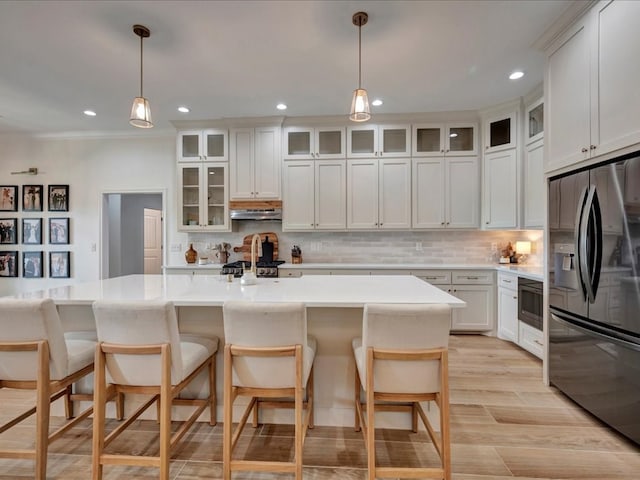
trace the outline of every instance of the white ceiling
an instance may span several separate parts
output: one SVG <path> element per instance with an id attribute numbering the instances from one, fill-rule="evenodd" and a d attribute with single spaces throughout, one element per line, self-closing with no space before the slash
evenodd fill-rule
<path id="1" fill-rule="evenodd" d="M 368 11 L 369 23 L 362 28 L 362 81 L 371 99 L 381 97 L 385 105 L 372 108 L 374 113 L 405 113 L 480 109 L 524 95 L 542 82 L 544 58 L 532 45 L 573 2 L 569 0 L 451 1 L 265 1 L 4 1 L 0 1 L 0 133 L 145 132 L 127 124 L 133 98 L 139 94 L 140 40 L 132 31 L 132 24 L 140 23 L 151 29 L 151 37 L 144 40 L 144 94 L 150 101 L 156 130 L 173 128 L 169 121 L 281 115 L 275 108 L 277 101 L 288 104 L 287 116 L 326 115 L 347 115 L 352 91 L 357 87 L 357 58 L 358 30 L 352 23 L 353 12 Z M 527 75 L 516 83 L 506 78 L 513 69 L 522 69 Z M 193 109 L 187 116 L 176 112 L 180 104 Z M 82 113 L 87 107 L 98 112 L 92 119 Z"/>

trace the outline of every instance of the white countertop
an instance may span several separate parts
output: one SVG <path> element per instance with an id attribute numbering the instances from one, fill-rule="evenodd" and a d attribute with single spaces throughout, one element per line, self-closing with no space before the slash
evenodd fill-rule
<path id="1" fill-rule="evenodd" d="M 222 306 L 226 300 L 245 300 L 271 302 L 302 302 L 311 307 L 344 307 L 351 308 L 362 307 L 367 303 L 445 303 L 453 307 L 466 307 L 465 302 L 413 276 L 357 275 L 342 276 L 338 275 L 326 276 L 309 275 L 296 278 L 259 278 L 256 285 L 241 286 L 239 278 L 228 284 L 226 276 L 216 275 L 132 275 L 20 294 L 18 298 L 52 298 L 58 305 L 89 305 L 96 300 L 170 300 L 177 306 Z"/>

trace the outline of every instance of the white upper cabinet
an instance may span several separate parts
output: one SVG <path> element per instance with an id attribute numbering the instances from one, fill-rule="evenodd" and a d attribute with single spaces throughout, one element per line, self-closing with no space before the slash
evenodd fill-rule
<path id="1" fill-rule="evenodd" d="M 227 188 L 228 182 L 228 164 L 219 162 L 199 162 L 183 163 L 178 166 L 178 231 L 230 231 L 230 224 L 228 210 Z"/>
<path id="2" fill-rule="evenodd" d="M 484 187 L 483 206 L 483 216 L 484 228 L 493 229 L 517 228 L 518 193 L 517 182 L 517 154 L 516 149 L 510 149 L 486 154 L 484 158 L 484 168 L 483 183 Z"/>
<path id="3" fill-rule="evenodd" d="M 414 158 L 412 166 L 412 228 L 478 228 L 479 220 L 479 170 L 477 157 L 459 157 L 457 158 Z"/>
<path id="4" fill-rule="evenodd" d="M 601 155 L 636 144 L 640 142 L 640 97 L 638 93 L 637 80 L 640 76 L 640 30 L 640 2 L 630 1 L 600 1 L 547 49 L 547 60 L 545 76 L 545 103 L 548 114 L 545 140 L 548 154 L 545 159 L 545 171 L 550 172 Z"/>
<path id="5" fill-rule="evenodd" d="M 477 125 L 473 123 L 456 123 L 454 124 L 421 124 L 413 125 L 412 132 L 412 157 L 418 157 L 466 156 L 477 154 Z"/>
<path id="6" fill-rule="evenodd" d="M 319 159 L 325 159 L 346 158 L 345 127 L 286 127 L 283 134 L 284 156 L 284 160 Z"/>
<path id="7" fill-rule="evenodd" d="M 204 130 L 183 131 L 178 133 L 177 142 L 177 158 L 178 162 L 208 161 L 228 161 L 228 133 L 226 129 L 208 129 Z"/>
<path id="8" fill-rule="evenodd" d="M 529 144 L 543 138 L 544 134 L 544 105 L 543 98 L 540 98 L 528 105 L 525 109 L 525 144 Z"/>
<path id="9" fill-rule="evenodd" d="M 235 200 L 244 199 L 280 199 L 281 158 L 280 150 L 281 140 L 281 127 L 257 127 L 255 128 L 237 128 L 231 129 L 230 153 L 230 198 Z"/>
<path id="10" fill-rule="evenodd" d="M 381 125 L 367 124 L 347 127 L 347 158 L 393 157 L 411 157 L 411 125 Z"/>
<path id="11" fill-rule="evenodd" d="M 346 226 L 346 165 L 344 161 L 336 160 L 319 160 L 317 161 L 296 161 L 286 162 L 283 168 L 283 231 L 332 230 L 344 230 Z"/>
<path id="12" fill-rule="evenodd" d="M 411 229 L 411 161 L 407 159 L 357 159 L 347 161 L 347 228 L 352 229 Z"/>
<path id="13" fill-rule="evenodd" d="M 544 157 L 544 141 L 542 138 L 525 146 L 524 153 L 524 228 L 544 228 L 546 196 L 543 161 Z"/>
<path id="14" fill-rule="evenodd" d="M 484 143 L 485 153 L 490 153 L 515 148 L 517 145 L 517 118 L 518 112 L 516 110 L 498 114 L 496 114 L 486 117 L 483 122 L 484 138 Z"/>

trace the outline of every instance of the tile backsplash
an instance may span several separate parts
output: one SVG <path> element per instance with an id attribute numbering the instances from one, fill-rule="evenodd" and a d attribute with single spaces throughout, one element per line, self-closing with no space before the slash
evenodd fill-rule
<path id="1" fill-rule="evenodd" d="M 337 232 L 282 232 L 280 222 L 237 222 L 232 233 L 193 233 L 188 235 L 188 240 L 201 255 L 214 259 L 214 253 L 210 250 L 216 243 L 227 242 L 233 247 L 241 245 L 244 236 L 252 233 L 275 232 L 278 238 L 279 259 L 291 262 L 291 249 L 295 244 L 301 248 L 304 263 L 370 263 L 393 264 L 419 263 L 442 264 L 474 264 L 497 263 L 502 249 L 510 242 L 514 245 L 517 240 L 528 240 L 532 242 L 532 252 L 528 259 L 527 264 L 538 265 L 542 264 L 543 254 L 543 235 L 541 230 L 498 231 L 422 231 Z M 228 261 L 234 261 L 242 258 L 242 254 L 232 252 Z"/>

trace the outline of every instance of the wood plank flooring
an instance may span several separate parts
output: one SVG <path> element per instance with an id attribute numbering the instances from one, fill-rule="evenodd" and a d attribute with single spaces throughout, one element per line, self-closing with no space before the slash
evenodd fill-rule
<path id="1" fill-rule="evenodd" d="M 640 479 L 640 449 L 602 424 L 555 390 L 542 385 L 541 361 L 507 342 L 483 336 L 452 336 L 450 346 L 450 366 L 453 480 L 612 479 Z M 309 431 L 304 450 L 304 479 L 323 480 L 329 479 L 362 480 L 366 478 L 366 454 L 362 437 L 351 428 L 318 427 Z M 222 424 L 213 428 L 203 423 L 193 429 L 172 462 L 171 477 L 176 480 L 221 479 Z M 49 456 L 48 479 L 78 480 L 90 478 L 91 422 L 87 421 L 52 445 Z M 377 431 L 376 450 L 379 464 L 402 463 L 408 466 L 435 464 L 436 454 L 426 434 L 387 429 Z M 293 453 L 293 428 L 287 425 L 265 425 L 257 429 L 247 428 L 237 447 L 238 454 L 249 458 L 274 459 L 291 458 Z M 109 446 L 114 451 L 134 451 L 138 454 L 151 454 L 157 451 L 157 424 L 152 421 L 138 421 L 130 432 Z M 0 390 L 0 422 L 21 409 L 34 396 L 21 392 Z M 32 446 L 33 423 L 26 422 L 10 432 L 0 435 L 0 447 L 28 447 Z M 0 479 L 33 479 L 33 462 L 0 459 Z M 105 467 L 105 480 L 157 478 L 157 469 L 122 467 Z M 293 478 L 287 474 L 237 473 L 233 479 L 268 480 Z"/>

